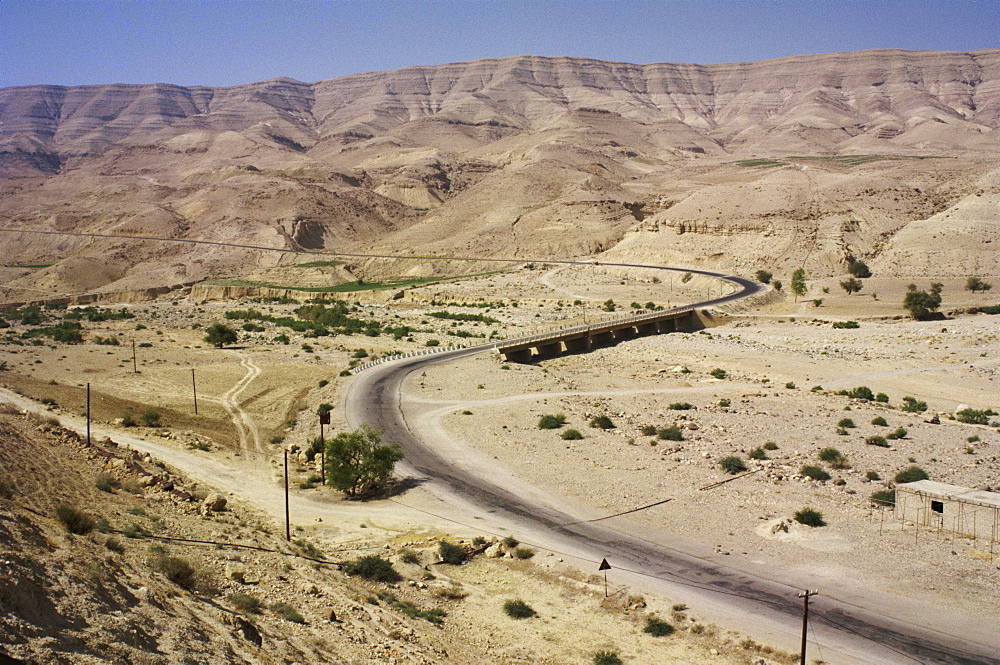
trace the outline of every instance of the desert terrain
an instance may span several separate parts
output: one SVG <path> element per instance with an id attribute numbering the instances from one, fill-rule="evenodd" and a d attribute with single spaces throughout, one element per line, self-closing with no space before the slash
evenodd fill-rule
<path id="1" fill-rule="evenodd" d="M 1000 491 L 997 292 L 966 289 L 969 277 L 1000 285 L 1000 50 L 952 53 L 885 50 L 809 56 L 731 65 L 632 64 L 527 56 L 356 75 L 311 83 L 279 79 L 226 88 L 165 85 L 32 86 L 0 89 L 0 501 L 7 583 L 0 592 L 0 654 L 26 662 L 589 663 L 599 650 L 616 651 L 626 663 L 796 663 L 797 638 L 724 613 L 694 592 L 651 593 L 612 568 L 606 591 L 592 561 L 541 546 L 539 534 L 515 532 L 449 504 L 418 478 L 398 478 L 370 501 L 352 501 L 320 483 L 307 450 L 320 433 L 317 410 L 332 409 L 325 437 L 351 429 L 343 402 L 358 369 L 374 359 L 479 345 L 721 297 L 735 285 L 690 270 L 720 271 L 768 282 L 765 293 L 710 310 L 707 329 L 643 337 L 587 352 L 518 365 L 491 351 L 435 364 L 405 379 L 399 407 L 416 433 L 472 470 L 561 501 L 628 534 L 649 534 L 683 553 L 842 600 L 951 633 L 1000 652 L 994 627 L 1000 592 L 1000 545 L 986 531 L 970 539 L 897 520 L 883 502 L 901 471 L 917 465 L 934 481 Z M 374 552 L 391 561 L 402 578 L 388 584 L 348 574 L 350 560 Z M 916 321 L 901 306 L 910 286 L 941 291 L 940 314 Z M 82 535 L 69 533 L 56 514 L 61 505 L 104 520 Z M 809 661 L 849 663 L 822 636 L 810 642 Z M 215 322 L 232 327 L 239 339 L 216 349 L 204 336 Z M 291 542 L 285 540 L 284 455 L 289 454 Z M 464 547 L 465 565 L 442 563 L 441 540 Z M 502 606 L 523 599 L 538 616 L 514 620 Z M 804 508 L 820 513 L 825 526 L 808 526 L 793 519 Z M 645 633 L 651 619 L 669 622 L 670 636 Z M 178 578 L 172 557 L 187 560 L 194 572 Z M 977 424 L 955 418 L 965 408 L 982 414 Z M 84 444 L 89 396 L 93 445 Z M 538 427 L 545 415 L 562 420 L 553 430 Z"/>

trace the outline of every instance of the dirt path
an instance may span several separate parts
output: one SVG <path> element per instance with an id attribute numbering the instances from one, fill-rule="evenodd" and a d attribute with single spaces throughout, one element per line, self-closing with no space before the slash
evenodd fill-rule
<path id="1" fill-rule="evenodd" d="M 238 398 L 261 373 L 261 369 L 249 356 L 240 354 L 240 365 L 246 369 L 247 373 L 231 388 L 222 395 L 221 400 L 222 407 L 230 414 L 238 434 L 240 450 L 248 450 L 251 438 L 253 445 L 252 450 L 261 453 L 266 452 L 262 447 L 258 428 L 254 420 L 241 406 Z"/>

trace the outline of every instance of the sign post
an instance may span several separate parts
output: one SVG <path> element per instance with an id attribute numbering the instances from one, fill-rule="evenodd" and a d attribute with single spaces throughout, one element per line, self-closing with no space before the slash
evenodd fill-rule
<path id="1" fill-rule="evenodd" d="M 611 565 L 607 562 L 606 558 L 602 558 L 602 560 L 598 570 L 604 572 L 605 590 L 605 598 L 609 597 L 608 596 L 608 590 L 607 571 L 611 569 Z"/>
<path id="2" fill-rule="evenodd" d="M 321 459 L 321 484 L 326 486 L 325 471 L 325 448 L 324 425 L 330 424 L 330 413 L 327 411 L 319 413 L 321 451 L 320 449 Z"/>

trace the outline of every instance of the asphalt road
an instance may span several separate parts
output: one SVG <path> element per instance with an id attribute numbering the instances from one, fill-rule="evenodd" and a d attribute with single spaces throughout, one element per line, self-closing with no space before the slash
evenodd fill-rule
<path id="1" fill-rule="evenodd" d="M 614 528 L 615 520 L 588 522 L 547 502 L 534 500 L 503 486 L 503 476 L 487 477 L 466 470 L 435 449 L 433 441 L 422 441 L 411 431 L 401 405 L 401 387 L 406 376 L 429 365 L 442 363 L 493 348 L 486 346 L 400 360 L 373 367 L 355 376 L 345 398 L 345 412 L 352 427 L 365 423 L 382 428 L 385 440 L 401 444 L 405 453 L 402 474 L 417 478 L 469 521 L 488 519 L 491 524 L 506 525 L 512 533 L 531 534 L 531 544 L 571 555 L 579 561 L 609 560 L 618 579 L 632 587 L 697 597 L 715 604 L 718 615 L 731 617 L 755 635 L 777 636 L 782 644 L 797 644 L 802 612 L 801 590 L 776 580 L 757 576 L 670 547 L 670 534 L 646 533 L 641 537 L 627 532 L 627 524 Z M 813 597 L 810 606 L 810 661 L 820 656 L 828 663 L 944 663 L 958 665 L 1000 664 L 1000 649 L 933 630 L 934 616 L 927 616 L 927 627 L 898 620 L 876 611 L 891 604 L 874 592 L 864 608 L 823 594 Z M 747 297 L 761 290 L 760 285 L 747 279 L 704 271 L 689 271 L 726 280 L 741 288 L 734 294 L 695 304 L 699 308 Z M 601 263 L 605 265 L 629 266 L 633 264 Z"/>

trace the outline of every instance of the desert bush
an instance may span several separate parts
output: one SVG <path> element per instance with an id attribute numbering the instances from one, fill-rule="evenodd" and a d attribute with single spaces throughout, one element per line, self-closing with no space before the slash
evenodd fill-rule
<path id="1" fill-rule="evenodd" d="M 880 475 L 875 471 L 868 471 L 866 474 L 866 478 L 871 481 L 877 481 L 881 479 Z"/>
<path id="2" fill-rule="evenodd" d="M 674 410 L 690 410 L 694 408 L 692 404 L 684 402 L 685 403 L 672 403 L 669 407 L 669 409 Z"/>
<path id="3" fill-rule="evenodd" d="M 890 440 L 896 440 L 903 439 L 907 436 L 908 432 L 905 428 L 899 427 L 895 430 L 887 434 L 886 438 Z"/>
<path id="4" fill-rule="evenodd" d="M 506 601 L 503 606 L 504 611 L 510 618 L 521 619 L 530 618 L 537 615 L 536 611 L 520 599 L 515 599 Z"/>
<path id="5" fill-rule="evenodd" d="M 140 418 L 147 427 L 160 427 L 160 414 L 154 410 L 147 410 L 141 414 Z"/>
<path id="6" fill-rule="evenodd" d="M 889 425 L 888 424 L 885 418 L 880 416 L 877 416 L 871 420 L 871 425 L 882 426 L 884 427 Z"/>
<path id="7" fill-rule="evenodd" d="M 4 479 L 0 479 L 0 498 L 8 500 L 12 499 L 16 487 L 13 481 L 11 481 Z"/>
<path id="8" fill-rule="evenodd" d="M 140 525 L 136 524 L 131 524 L 122 531 L 122 534 L 126 537 L 132 539 L 139 539 L 144 538 L 149 535 L 148 531 Z"/>
<path id="9" fill-rule="evenodd" d="M 885 392 L 881 392 L 876 394 L 876 402 L 881 403 L 889 403 L 889 397 Z"/>
<path id="10" fill-rule="evenodd" d="M 795 383 L 790 381 L 785 384 L 785 388 L 788 389 L 794 389 L 797 387 Z"/>
<path id="11" fill-rule="evenodd" d="M 927 410 L 927 406 L 926 402 L 918 400 L 911 396 L 904 396 L 902 399 L 903 403 L 901 406 L 901 410 L 908 412 L 916 412 L 914 413 L 922 412 Z"/>
<path id="12" fill-rule="evenodd" d="M 416 551 L 410 548 L 404 548 L 399 552 L 400 559 L 403 563 L 412 564 L 420 564 L 420 556 Z"/>
<path id="13" fill-rule="evenodd" d="M 593 665 L 622 665 L 622 660 L 617 652 L 609 650 L 600 650 L 594 654 L 592 661 Z"/>
<path id="14" fill-rule="evenodd" d="M 721 398 L 718 403 L 718 406 L 723 407 L 728 407 L 732 404 L 730 400 L 726 398 Z"/>
<path id="15" fill-rule="evenodd" d="M 305 623 L 304 617 L 290 604 L 283 602 L 276 602 L 271 605 L 271 609 L 287 621 L 301 624 Z"/>
<path id="16" fill-rule="evenodd" d="M 841 459 L 844 457 L 840 451 L 835 448 L 828 447 L 819 451 L 818 458 L 822 461 L 829 463 L 833 463 Z"/>
<path id="17" fill-rule="evenodd" d="M 763 446 L 764 449 L 770 451 L 776 450 L 778 449 L 778 445 L 774 442 L 772 441 L 768 441 L 770 442 L 766 442 Z"/>
<path id="18" fill-rule="evenodd" d="M 527 547 L 517 547 L 513 553 L 515 558 L 523 560 L 532 558 L 535 554 L 535 550 Z"/>
<path id="19" fill-rule="evenodd" d="M 990 417 L 999 415 L 991 409 L 982 410 L 968 409 L 964 409 L 956 412 L 956 420 L 963 423 L 971 424 L 988 425 Z"/>
<path id="20" fill-rule="evenodd" d="M 801 468 L 800 475 L 808 477 L 814 480 L 823 481 L 829 480 L 831 477 L 829 473 L 820 467 L 807 465 Z"/>
<path id="21" fill-rule="evenodd" d="M 859 386 L 845 393 L 848 397 L 870 401 L 874 401 L 875 397 L 871 389 L 865 386 Z"/>
<path id="22" fill-rule="evenodd" d="M 94 519 L 82 512 L 66 504 L 62 504 L 56 507 L 56 515 L 71 534 L 84 535 L 92 531 L 96 524 Z"/>
<path id="23" fill-rule="evenodd" d="M 810 508 L 804 508 L 794 513 L 793 517 L 798 522 L 805 525 L 813 527 L 821 527 L 826 525 L 822 515 L 820 512 Z"/>
<path id="24" fill-rule="evenodd" d="M 657 434 L 659 438 L 663 440 L 678 441 L 683 441 L 683 431 L 678 427 L 674 426 L 670 426 L 660 429 Z"/>
<path id="25" fill-rule="evenodd" d="M 465 598 L 469 595 L 463 588 L 460 583 L 454 581 L 448 586 L 435 588 L 432 592 L 434 596 L 449 600 L 460 600 Z"/>
<path id="26" fill-rule="evenodd" d="M 763 460 L 768 459 L 767 454 L 763 447 L 759 447 L 754 449 L 750 452 L 748 456 L 752 459 L 759 460 Z"/>
<path id="27" fill-rule="evenodd" d="M 838 427 L 845 428 L 855 428 L 856 426 L 854 422 L 851 418 L 844 418 L 837 422 Z"/>
<path id="28" fill-rule="evenodd" d="M 746 465 L 740 457 L 734 455 L 725 457 L 719 460 L 720 467 L 728 473 L 731 474 L 736 474 L 746 470 Z"/>
<path id="29" fill-rule="evenodd" d="M 657 427 L 650 424 L 641 426 L 640 433 L 645 436 L 655 436 L 657 433 Z"/>
<path id="30" fill-rule="evenodd" d="M 111 493 L 115 488 L 119 487 L 120 484 L 117 478 L 107 474 L 100 474 L 95 480 L 95 487 L 101 491 Z"/>
<path id="31" fill-rule="evenodd" d="M 182 587 L 189 590 L 193 590 L 197 585 L 197 574 L 193 565 L 183 558 L 171 556 L 158 556 L 154 562 L 154 567 L 169 580 Z"/>
<path id="32" fill-rule="evenodd" d="M 105 547 L 109 550 L 116 553 L 120 554 L 124 552 L 125 548 L 122 542 L 114 537 L 108 537 L 105 541 Z"/>
<path id="33" fill-rule="evenodd" d="M 613 421 L 607 416 L 601 415 L 603 416 L 596 416 L 592 418 L 589 424 L 592 427 L 606 430 L 615 428 Z"/>
<path id="34" fill-rule="evenodd" d="M 341 568 L 347 575 L 355 575 L 366 579 L 388 583 L 394 583 L 399 581 L 403 578 L 393 567 L 391 562 L 377 555 L 366 555 L 355 560 L 344 563 Z"/>
<path id="35" fill-rule="evenodd" d="M 760 282 L 764 284 L 769 284 L 773 276 L 773 275 L 770 271 L 764 270 L 758 270 L 755 274 L 755 278 Z"/>
<path id="36" fill-rule="evenodd" d="M 907 483 L 928 479 L 929 475 L 924 470 L 917 466 L 911 466 L 897 473 L 893 480 L 898 484 Z"/>
<path id="37" fill-rule="evenodd" d="M 463 547 L 443 540 L 438 542 L 438 549 L 440 557 L 445 563 L 453 565 L 460 565 L 466 561 L 466 553 Z"/>
<path id="38" fill-rule="evenodd" d="M 717 379 L 725 379 L 727 376 L 727 371 L 721 368 L 716 368 L 710 371 L 710 375 Z"/>
<path id="39" fill-rule="evenodd" d="M 979 436 L 977 435 L 973 435 L 971 436 L 970 436 L 966 439 L 968 443 L 975 443 L 980 441 L 981 440 Z"/>
<path id="40" fill-rule="evenodd" d="M 675 629 L 671 624 L 652 615 L 646 616 L 646 623 L 643 631 L 656 637 L 667 636 L 673 633 Z"/>
<path id="41" fill-rule="evenodd" d="M 860 328 L 860 324 L 856 321 L 850 320 L 848 321 L 837 321 L 832 323 L 832 328 L 837 329 L 855 329 Z"/>
<path id="42" fill-rule="evenodd" d="M 506 536 L 501 541 L 504 546 L 508 548 L 515 548 L 519 545 L 519 541 L 515 537 L 511 536 Z"/>
<path id="43" fill-rule="evenodd" d="M 558 414 L 548 414 L 541 416 L 541 417 L 538 423 L 538 428 L 543 429 L 557 429 L 563 426 L 566 421 L 566 416 L 560 413 Z"/>
<path id="44" fill-rule="evenodd" d="M 239 611 L 246 614 L 260 614 L 261 603 L 259 599 L 251 595 L 243 593 L 232 593 L 227 596 L 227 600 Z"/>
<path id="45" fill-rule="evenodd" d="M 575 429 L 567 429 L 560 434 L 560 437 L 565 440 L 579 440 L 583 438 L 582 433 Z"/>
<path id="46" fill-rule="evenodd" d="M 896 492 L 892 489 L 883 489 L 872 493 L 870 496 L 870 500 L 877 505 L 895 505 L 896 497 Z"/>
<path id="47" fill-rule="evenodd" d="M 889 444 L 885 437 L 876 435 L 870 436 L 865 439 L 865 444 L 879 447 L 888 448 Z"/>

